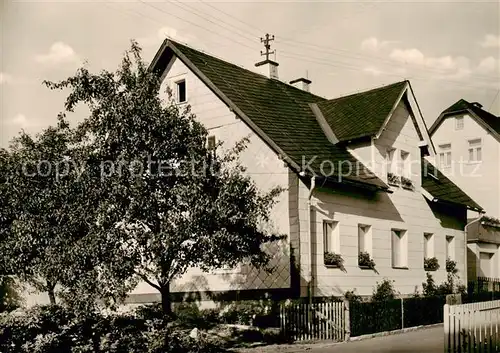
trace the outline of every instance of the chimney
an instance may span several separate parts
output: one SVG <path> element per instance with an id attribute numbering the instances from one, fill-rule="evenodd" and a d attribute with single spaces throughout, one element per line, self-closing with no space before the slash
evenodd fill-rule
<path id="1" fill-rule="evenodd" d="M 267 33 L 263 39 L 261 36 L 261 43 L 264 43 L 265 52 L 260 52 L 261 56 L 265 56 L 267 58 L 263 61 L 259 62 L 254 65 L 261 68 L 261 73 L 267 76 L 271 79 L 275 79 L 278 80 L 278 68 L 279 64 L 276 62 L 269 59 L 270 54 L 275 54 L 275 51 L 270 51 L 271 46 L 270 42 L 274 40 L 274 36 L 275 35 L 271 36 Z"/>
<path id="2" fill-rule="evenodd" d="M 277 80 L 279 79 L 278 74 L 278 68 L 279 64 L 271 60 L 267 59 L 268 60 L 265 60 L 255 64 L 256 67 L 260 67 L 261 69 L 261 73 L 267 76 L 271 79 L 275 79 Z"/>
<path id="3" fill-rule="evenodd" d="M 484 106 L 478 102 L 472 102 L 471 104 L 476 107 L 481 108 Z"/>
<path id="4" fill-rule="evenodd" d="M 305 91 L 310 92 L 310 85 L 312 81 L 309 80 L 309 79 L 301 77 L 301 78 L 296 79 L 289 82 L 292 85 L 297 88 L 301 89 Z"/>

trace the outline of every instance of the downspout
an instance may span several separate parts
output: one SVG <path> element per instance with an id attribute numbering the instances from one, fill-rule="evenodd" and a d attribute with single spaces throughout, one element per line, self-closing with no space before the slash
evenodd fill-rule
<path id="1" fill-rule="evenodd" d="M 311 176 L 311 184 L 308 197 L 307 204 L 307 223 L 308 227 L 307 229 L 308 233 L 309 245 L 309 264 L 310 262 L 309 269 L 309 289 L 308 293 L 309 299 L 309 303 L 312 303 L 312 299 L 314 296 L 314 288 L 313 265 L 313 261 L 312 259 L 313 255 L 313 251 L 312 247 L 313 247 L 311 227 L 311 200 L 315 186 L 315 176 Z"/>

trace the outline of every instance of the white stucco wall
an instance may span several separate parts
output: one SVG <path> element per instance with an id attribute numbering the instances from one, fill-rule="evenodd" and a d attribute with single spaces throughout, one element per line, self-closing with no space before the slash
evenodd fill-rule
<path id="1" fill-rule="evenodd" d="M 494 217 L 500 217 L 500 143 L 471 117 L 466 114 L 461 114 L 464 118 L 464 128 L 460 130 L 456 130 L 455 125 L 455 116 L 446 117 L 433 135 L 432 138 L 438 153 L 440 145 L 451 143 L 452 162 L 452 167 L 441 170 L 483 208 L 484 208 L 487 214 Z M 482 162 L 477 163 L 473 162 L 468 162 L 468 141 L 480 138 L 482 141 Z"/>

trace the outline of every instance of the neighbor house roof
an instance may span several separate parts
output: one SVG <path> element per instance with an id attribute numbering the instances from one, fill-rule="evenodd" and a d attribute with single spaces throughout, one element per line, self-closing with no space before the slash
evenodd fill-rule
<path id="1" fill-rule="evenodd" d="M 421 169 L 422 181 L 422 188 L 436 201 L 452 203 L 453 204 L 464 205 L 471 209 L 478 211 L 483 211 L 482 207 L 480 206 L 461 189 L 443 174 L 433 165 L 428 161 L 422 157 Z"/>
<path id="2" fill-rule="evenodd" d="M 404 91 L 408 82 L 402 81 L 375 89 L 325 101 L 318 103 L 319 107 L 330 127 L 334 132 L 336 138 L 340 141 L 347 141 L 361 138 L 374 136 L 378 134 Z"/>
<path id="3" fill-rule="evenodd" d="M 434 123 L 429 130 L 431 135 L 435 132 L 441 123 L 446 117 L 454 115 L 461 113 L 468 113 L 482 126 L 490 130 L 494 133 L 499 140 L 500 138 L 500 118 L 483 109 L 479 103 L 471 103 L 463 99 L 461 99 L 443 111 L 438 118 Z"/>
<path id="4" fill-rule="evenodd" d="M 152 63 L 152 69 L 162 73 L 174 54 L 187 66 L 231 109 L 250 126 L 253 130 L 291 165 L 299 173 L 307 165 L 318 175 L 324 175 L 321 171 L 321 162 L 330 161 L 335 169 L 334 178 L 338 178 L 340 170 L 344 175 L 341 181 L 366 184 L 381 188 L 387 188 L 386 184 L 372 173 L 359 161 L 347 151 L 346 147 L 330 143 L 317 121 L 308 103 L 318 103 L 326 100 L 325 99 L 277 80 L 271 79 L 173 41 L 166 40 Z M 328 174 L 331 164 L 327 163 L 324 169 Z M 348 176 L 349 168 L 353 168 Z"/>

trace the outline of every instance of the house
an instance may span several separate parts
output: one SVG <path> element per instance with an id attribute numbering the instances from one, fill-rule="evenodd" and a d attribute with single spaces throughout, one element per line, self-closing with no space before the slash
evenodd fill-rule
<path id="1" fill-rule="evenodd" d="M 207 273 L 192 269 L 172 286 L 175 298 L 190 296 L 199 299 L 256 299 L 260 297 L 286 298 L 292 296 L 342 296 L 346 291 L 355 289 L 359 295 L 371 295 L 374 286 L 384 278 L 394 279 L 395 288 L 403 295 L 412 294 L 425 280 L 424 257 L 438 259 L 440 268 L 433 273 L 437 284 L 446 279 L 445 259 L 455 259 L 461 280 L 466 281 L 464 226 L 468 209 L 482 210 L 475 202 L 423 157 L 434 156 L 435 151 L 410 84 L 406 81 L 335 99 L 325 99 L 310 92 L 310 80 L 300 77 L 289 84 L 279 80 L 278 63 L 267 59 L 257 64 L 261 74 L 243 68 L 171 40 L 165 40 L 150 66 L 163 80 L 162 91 L 169 87 L 178 105 L 189 104 L 193 112 L 209 131 L 209 143 L 223 142 L 221 149 L 229 148 L 244 137 L 250 136 L 249 148 L 241 154 L 241 160 L 248 172 L 263 191 L 279 185 L 286 188 L 272 212 L 273 223 L 267 226 L 288 235 L 286 241 L 271 248 L 274 270 L 271 274 L 244 266 Z M 128 298 L 130 303 L 149 302 L 158 298 L 148 286 L 141 283 Z"/>
<path id="2" fill-rule="evenodd" d="M 484 207 L 488 216 L 475 217 L 467 228 L 468 244 L 468 275 L 471 280 L 477 277 L 491 277 L 498 278 L 500 274 L 500 223 L 498 219 L 500 215 L 500 118 L 485 110 L 480 103 L 461 99 L 441 113 L 429 130 L 433 140 L 437 147 L 438 163 L 443 172 Z"/>

